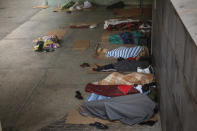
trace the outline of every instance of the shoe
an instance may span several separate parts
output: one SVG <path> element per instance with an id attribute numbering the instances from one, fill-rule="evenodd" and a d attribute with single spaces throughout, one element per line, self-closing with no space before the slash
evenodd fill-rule
<path id="1" fill-rule="evenodd" d="M 76 93 L 75 97 L 80 100 L 83 100 L 83 98 L 80 92 L 78 91 L 76 91 Z"/>
<path id="2" fill-rule="evenodd" d="M 94 126 L 99 129 L 105 130 L 108 129 L 108 126 L 105 125 L 99 122 L 94 122 L 96 123 L 91 123 L 88 125 L 93 126 Z"/>
<path id="3" fill-rule="evenodd" d="M 89 67 L 91 66 L 87 63 L 84 63 L 80 65 L 82 68 Z"/>
<path id="4" fill-rule="evenodd" d="M 149 68 L 150 68 L 150 66 L 144 69 L 140 68 L 142 67 L 137 67 L 137 72 L 140 73 L 151 74 L 151 72 Z"/>

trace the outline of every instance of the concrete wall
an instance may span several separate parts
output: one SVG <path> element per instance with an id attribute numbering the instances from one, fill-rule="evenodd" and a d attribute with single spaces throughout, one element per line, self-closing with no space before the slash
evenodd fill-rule
<path id="1" fill-rule="evenodd" d="M 177 14 L 170 0 L 157 0 L 156 5 L 156 9 L 153 9 L 153 41 L 152 48 L 156 70 L 156 74 L 160 85 L 160 101 L 161 115 L 162 127 L 163 131 L 197 131 L 197 47 L 189 34 L 186 30 L 181 20 Z"/>
<path id="2" fill-rule="evenodd" d="M 119 2 L 120 0 L 88 0 L 88 1 L 101 5 L 110 5 L 116 2 Z M 65 2 L 66 1 L 68 0 L 48 0 L 49 5 L 52 5 L 57 6 L 57 5 Z M 134 5 L 139 4 L 139 0 L 122 0 L 124 2 L 129 5 L 130 4 Z M 143 0 L 144 4 L 151 4 L 152 2 L 152 0 Z M 76 1 L 78 0 L 74 0 L 72 1 Z"/>

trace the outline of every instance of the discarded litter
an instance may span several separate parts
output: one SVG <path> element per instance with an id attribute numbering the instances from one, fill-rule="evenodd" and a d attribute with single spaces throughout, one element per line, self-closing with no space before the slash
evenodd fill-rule
<path id="1" fill-rule="evenodd" d="M 71 0 L 67 1 L 64 3 L 60 5 L 59 6 L 55 11 L 56 12 L 65 12 L 63 11 L 71 13 L 73 11 L 78 11 L 76 10 L 80 11 L 92 8 L 92 6 L 91 2 L 87 1 L 83 1 L 85 2 L 79 0 L 75 2 L 75 1 L 74 1 Z"/>
<path id="2" fill-rule="evenodd" d="M 59 40 L 57 36 L 55 35 L 50 35 L 48 36 L 40 37 L 32 42 L 35 43 L 34 50 L 34 51 L 43 52 L 41 51 L 51 52 L 55 50 L 55 49 L 60 47 Z"/>
<path id="3" fill-rule="evenodd" d="M 92 29 L 97 27 L 97 24 L 89 24 L 83 23 L 81 24 L 73 24 L 68 27 L 73 28 L 88 28 Z"/>
<path id="4" fill-rule="evenodd" d="M 35 8 L 40 9 L 47 9 L 49 7 L 46 5 L 42 5 L 33 7 L 35 10 Z"/>

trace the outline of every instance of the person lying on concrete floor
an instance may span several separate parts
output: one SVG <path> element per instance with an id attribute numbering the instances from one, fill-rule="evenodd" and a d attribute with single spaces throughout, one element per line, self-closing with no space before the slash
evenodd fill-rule
<path id="1" fill-rule="evenodd" d="M 136 85 L 138 84 L 130 85 L 98 85 L 90 83 L 88 83 L 85 88 L 86 93 L 87 92 L 96 93 L 94 94 L 110 97 L 123 96 L 125 95 L 141 93 L 145 94 L 149 94 L 150 92 L 150 88 L 153 87 L 155 88 L 155 86 L 150 86 L 153 84 L 151 83 L 143 85 Z"/>
<path id="2" fill-rule="evenodd" d="M 156 103 L 151 100 L 147 95 L 142 94 L 138 93 L 140 94 L 135 94 L 123 96 L 114 97 L 109 99 L 101 100 L 96 101 L 84 102 L 80 108 L 80 111 L 81 115 L 85 116 L 89 116 L 96 117 L 103 119 L 107 119 L 113 121 L 118 120 L 125 124 L 132 125 L 141 123 L 150 119 L 154 114 L 154 110 L 156 107 Z"/>
<path id="3" fill-rule="evenodd" d="M 96 65 L 96 68 L 91 69 L 94 71 L 101 72 L 115 72 L 113 71 L 122 72 L 133 72 L 135 71 L 136 73 L 137 69 L 141 68 L 139 69 L 145 69 L 146 67 L 147 72 L 152 72 L 149 70 L 152 70 L 150 65 L 150 62 L 146 60 L 141 60 L 143 61 L 139 60 L 138 61 L 134 60 L 130 60 L 126 59 L 125 61 L 125 59 L 121 61 L 117 61 L 116 63 L 109 64 L 102 66 Z"/>
<path id="4" fill-rule="evenodd" d="M 143 56 L 146 57 L 150 56 L 149 55 L 149 52 L 147 47 L 143 46 L 137 46 L 133 47 L 121 47 L 111 50 L 106 49 L 98 47 L 96 50 L 96 57 L 100 57 L 115 58 L 122 58 L 126 59 L 132 57 L 132 58 L 136 58 L 136 60 L 140 60 L 138 59 Z"/>
<path id="5" fill-rule="evenodd" d="M 92 82 L 92 84 L 101 85 L 132 85 L 136 84 L 141 85 L 147 84 L 153 82 L 154 78 L 154 75 L 153 74 L 149 74 L 134 72 L 127 74 L 123 74 L 116 72 L 114 72 L 112 73 L 103 79 L 96 82 Z"/>
<path id="6" fill-rule="evenodd" d="M 149 98 L 152 98 L 150 99 L 156 102 L 158 102 L 158 98 L 157 97 L 158 93 L 157 88 L 157 84 L 156 82 L 152 82 L 147 84 L 141 85 L 134 85 L 135 87 L 139 92 L 149 96 Z M 88 92 L 95 92 L 96 93 L 91 93 L 87 99 L 86 98 L 86 102 L 93 101 L 108 99 L 112 98 L 108 96 L 109 95 L 105 96 L 104 95 L 106 94 L 99 95 L 99 93 L 98 93 L 94 90 L 95 91 L 90 90 L 90 91 L 88 89 Z"/>

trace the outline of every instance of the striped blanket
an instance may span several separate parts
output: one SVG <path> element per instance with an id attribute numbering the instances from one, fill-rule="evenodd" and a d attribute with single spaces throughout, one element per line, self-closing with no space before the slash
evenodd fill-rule
<path id="1" fill-rule="evenodd" d="M 113 50 L 109 51 L 106 52 L 105 56 L 108 57 L 121 58 L 119 57 L 126 59 L 130 57 L 134 57 L 134 58 L 138 56 L 138 55 L 142 49 L 142 46 L 138 46 L 134 47 L 129 47 L 131 48 L 125 47 L 120 47 Z"/>

